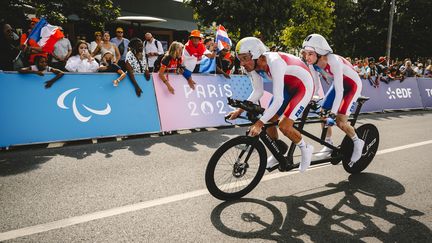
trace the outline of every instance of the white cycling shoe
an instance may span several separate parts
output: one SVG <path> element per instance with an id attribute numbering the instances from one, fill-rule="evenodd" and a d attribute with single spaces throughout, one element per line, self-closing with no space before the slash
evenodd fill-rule
<path id="1" fill-rule="evenodd" d="M 275 166 L 279 164 L 278 160 L 272 155 L 269 158 L 268 156 L 266 169 L 271 169 L 275 167 Z"/>
<path id="2" fill-rule="evenodd" d="M 305 172 L 309 167 L 311 163 L 312 156 L 314 149 L 314 148 L 312 145 L 308 144 L 303 148 L 301 150 L 301 161 L 299 167 L 299 171 L 301 172 Z"/>
<path id="3" fill-rule="evenodd" d="M 324 146 L 319 152 L 314 155 L 317 157 L 322 158 L 326 158 L 330 157 L 333 151 L 331 148 Z"/>
<path id="4" fill-rule="evenodd" d="M 359 139 L 358 140 L 354 142 L 354 146 L 353 151 L 351 158 L 351 162 L 349 164 L 350 168 L 351 167 L 360 159 L 362 155 L 362 151 L 365 143 L 363 140 Z"/>

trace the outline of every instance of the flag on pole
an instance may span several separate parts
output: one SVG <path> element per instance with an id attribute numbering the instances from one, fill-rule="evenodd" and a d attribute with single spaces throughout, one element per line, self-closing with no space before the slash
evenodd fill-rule
<path id="1" fill-rule="evenodd" d="M 225 48 L 229 50 L 232 45 L 232 43 L 229 37 L 228 36 L 226 29 L 221 25 L 219 25 L 216 32 L 216 36 L 215 40 L 217 44 L 217 47 L 219 51 Z"/>
<path id="2" fill-rule="evenodd" d="M 52 53 L 53 52 L 55 43 L 59 40 L 64 37 L 64 36 L 59 27 L 51 25 L 47 22 L 45 18 L 42 18 L 34 27 L 31 32 L 28 38 L 31 40 L 35 41 L 41 47 L 44 52 Z"/>

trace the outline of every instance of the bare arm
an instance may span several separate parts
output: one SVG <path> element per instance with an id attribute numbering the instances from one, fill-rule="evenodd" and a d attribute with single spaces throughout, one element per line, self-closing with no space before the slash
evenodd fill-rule
<path id="1" fill-rule="evenodd" d="M 136 80 L 134 75 L 134 71 L 131 65 L 126 60 L 126 62 L 125 66 L 129 77 L 135 89 L 136 93 L 136 94 L 139 98 L 142 92 L 142 91 Z"/>

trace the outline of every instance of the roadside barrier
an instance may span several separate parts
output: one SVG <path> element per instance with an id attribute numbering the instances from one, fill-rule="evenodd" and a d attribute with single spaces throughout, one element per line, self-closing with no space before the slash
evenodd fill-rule
<path id="1" fill-rule="evenodd" d="M 52 78 L 53 74 L 42 76 L 30 74 L 25 75 L 14 72 L 0 72 L 0 147 L 18 145 L 108 137 L 125 136 L 188 129 L 225 126 L 224 116 L 233 110 L 227 104 L 227 97 L 238 99 L 246 99 L 253 90 L 248 77 L 243 75 L 234 75 L 229 80 L 220 75 L 192 75 L 196 83 L 195 90 L 191 89 L 185 79 L 180 75 L 170 74 L 167 78 L 175 90 L 175 94 L 169 93 L 167 87 L 155 73 L 149 82 L 141 75 L 135 75 L 143 93 L 138 98 L 129 79 L 125 78 L 116 88 L 111 82 L 119 76 L 115 74 L 93 73 L 67 73 L 49 89 L 44 89 L 44 82 Z M 381 111 L 391 109 L 415 109 L 432 107 L 432 79 L 420 78 L 406 78 L 402 83 L 395 81 L 388 84 L 382 83 L 380 88 L 371 87 L 367 80 L 363 80 L 363 95 L 371 98 L 363 108 L 363 112 Z M 264 86 L 266 90 L 261 102 L 265 108 L 271 100 L 271 82 L 265 82 Z M 321 94 L 328 89 L 328 85 L 322 83 Z M 234 121 L 233 124 L 243 124 L 247 121 Z"/>

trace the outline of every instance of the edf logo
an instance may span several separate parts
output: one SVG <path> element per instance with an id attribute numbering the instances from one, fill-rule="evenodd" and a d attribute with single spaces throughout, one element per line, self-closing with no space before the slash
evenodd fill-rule
<path id="1" fill-rule="evenodd" d="M 425 89 L 426 93 L 427 93 L 428 97 L 432 97 L 432 89 Z"/>
<path id="2" fill-rule="evenodd" d="M 412 94 L 411 88 L 396 88 L 394 91 L 389 87 L 387 91 L 386 92 L 388 96 L 389 99 L 404 98 L 404 99 L 411 98 L 411 94 Z"/>

